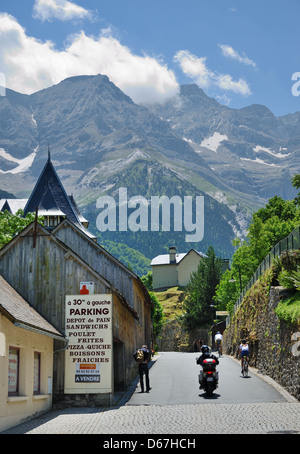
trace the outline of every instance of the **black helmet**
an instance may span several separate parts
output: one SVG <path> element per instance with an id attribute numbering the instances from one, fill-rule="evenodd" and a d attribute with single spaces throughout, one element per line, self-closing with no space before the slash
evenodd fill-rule
<path id="1" fill-rule="evenodd" d="M 209 347 L 207 345 L 203 345 L 201 349 L 202 353 L 208 353 L 209 351 Z"/>

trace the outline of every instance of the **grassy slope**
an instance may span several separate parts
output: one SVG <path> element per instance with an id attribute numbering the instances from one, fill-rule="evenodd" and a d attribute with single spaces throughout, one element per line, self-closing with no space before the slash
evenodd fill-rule
<path id="1" fill-rule="evenodd" d="M 294 295 L 287 299 L 285 299 L 280 302 L 275 310 L 276 313 L 279 318 L 285 321 L 289 324 L 295 324 L 300 323 L 300 293 L 298 290 Z"/>
<path id="2" fill-rule="evenodd" d="M 182 314 L 182 303 L 184 296 L 183 290 L 178 287 L 173 287 L 166 290 L 162 291 L 155 292 L 156 295 L 163 307 L 163 310 L 166 321 L 171 321 L 176 319 L 176 317 Z"/>

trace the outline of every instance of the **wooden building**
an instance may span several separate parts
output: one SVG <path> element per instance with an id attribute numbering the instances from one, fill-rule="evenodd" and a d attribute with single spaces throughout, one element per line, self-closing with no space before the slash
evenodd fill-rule
<path id="1" fill-rule="evenodd" d="M 152 300 L 139 277 L 99 245 L 92 234 L 87 230 L 84 218 L 80 214 L 75 202 L 66 194 L 51 162 L 50 156 L 25 207 L 25 212 L 34 211 L 38 206 L 38 213 L 44 215 L 47 220 L 44 226 L 34 221 L 0 250 L 0 273 L 12 287 L 61 333 L 67 336 L 66 317 L 66 300 L 73 295 L 80 295 L 82 282 L 92 282 L 94 295 L 108 295 L 107 299 L 111 299 L 112 344 L 106 352 L 100 350 L 105 346 L 98 343 L 99 355 L 95 362 L 107 361 L 111 364 L 112 378 L 111 390 L 102 390 L 90 393 L 83 387 L 69 395 L 66 391 L 65 374 L 66 355 L 71 354 L 68 336 L 62 341 L 55 340 L 55 346 L 53 382 L 53 402 L 66 401 L 70 404 L 98 405 L 111 404 L 115 390 L 126 388 L 137 375 L 137 367 L 132 353 L 143 344 L 152 345 Z M 86 343 L 90 333 L 81 331 Z"/>
<path id="2" fill-rule="evenodd" d="M 66 295 L 80 295 L 80 282 L 93 282 L 95 294 L 112 294 L 113 320 L 113 390 L 127 387 L 137 374 L 137 368 L 132 356 L 133 352 L 144 343 L 151 345 L 152 328 L 151 321 L 151 313 L 152 303 L 148 293 L 139 278 L 69 221 L 66 220 L 51 232 L 39 224 L 33 223 L 26 228 L 0 251 L 0 274 L 41 314 L 61 332 L 65 334 L 65 305 Z M 63 350 L 54 356 L 54 378 L 53 385 L 54 401 L 64 400 L 64 360 L 66 343 L 56 341 L 55 350 Z M 90 396 L 100 404 L 110 404 L 112 395 Z M 81 398 L 75 395 L 73 400 Z M 82 398 L 87 397 L 85 392 Z"/>

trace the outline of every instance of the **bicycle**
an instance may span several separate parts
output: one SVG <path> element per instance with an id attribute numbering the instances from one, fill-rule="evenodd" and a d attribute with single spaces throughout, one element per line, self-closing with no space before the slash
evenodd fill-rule
<path id="1" fill-rule="evenodd" d="M 216 342 L 218 354 L 219 354 L 219 359 L 221 356 L 221 342 L 222 341 L 218 340 Z"/>
<path id="2" fill-rule="evenodd" d="M 244 356 L 243 358 L 242 373 L 243 377 L 248 377 L 248 360 L 247 356 Z"/>

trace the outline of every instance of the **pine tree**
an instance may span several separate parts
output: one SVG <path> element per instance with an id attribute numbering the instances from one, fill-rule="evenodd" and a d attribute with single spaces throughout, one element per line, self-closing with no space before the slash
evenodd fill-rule
<path id="1" fill-rule="evenodd" d="M 181 320 L 183 328 L 187 331 L 190 331 L 198 327 L 213 323 L 215 313 L 213 297 L 215 293 L 215 289 L 220 280 L 222 272 L 222 260 L 216 257 L 213 247 L 210 246 L 207 253 L 207 257 L 203 258 L 200 263 L 196 272 L 192 274 L 189 282 L 185 290 L 186 296 L 183 306 L 184 314 Z"/>

